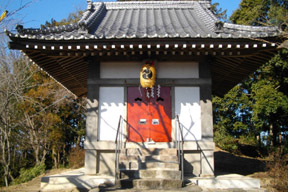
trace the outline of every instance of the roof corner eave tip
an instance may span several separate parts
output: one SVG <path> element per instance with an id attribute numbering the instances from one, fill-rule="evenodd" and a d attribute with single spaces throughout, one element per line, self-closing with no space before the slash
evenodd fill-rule
<path id="1" fill-rule="evenodd" d="M 15 36 L 14 34 L 7 29 L 5 27 L 4 32 L 6 35 L 7 36 L 11 39 L 14 35 Z"/>
<path id="2" fill-rule="evenodd" d="M 288 49 L 288 40 L 283 40 L 285 41 L 281 43 L 277 48 L 278 49 Z"/>

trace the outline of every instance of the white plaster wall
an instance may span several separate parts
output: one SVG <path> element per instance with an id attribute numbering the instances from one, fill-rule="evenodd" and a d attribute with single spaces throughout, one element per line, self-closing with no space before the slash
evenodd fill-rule
<path id="1" fill-rule="evenodd" d="M 183 130 L 183 136 L 185 141 L 190 141 L 201 140 L 202 135 L 201 134 L 201 117 L 200 96 L 200 91 L 199 87 L 175 87 L 175 115 L 179 115 L 180 123 L 182 124 Z"/>
<path id="2" fill-rule="evenodd" d="M 100 67 L 100 78 L 104 79 L 113 78 L 118 78 L 122 79 L 122 78 L 126 79 L 129 78 L 139 78 L 139 75 L 142 63 L 140 62 L 101 62 Z"/>
<path id="3" fill-rule="evenodd" d="M 199 71 L 198 62 L 158 62 L 156 66 L 157 72 L 157 78 L 173 78 L 177 79 L 182 78 L 199 78 Z"/>
<path id="4" fill-rule="evenodd" d="M 199 78 L 199 71 L 198 62 L 156 62 L 155 67 L 156 65 L 157 78 L 173 78 L 177 79 L 182 78 Z M 101 62 L 100 67 L 100 78 L 104 79 L 111 78 L 129 79 L 130 78 L 139 78 L 139 75 L 141 67 L 143 63 L 139 62 Z"/>
<path id="5" fill-rule="evenodd" d="M 99 100 L 99 124 L 98 135 L 98 139 L 102 141 L 115 141 L 118 124 L 119 118 L 121 114 L 124 118 L 125 109 L 124 108 L 124 87 L 100 87 Z"/>

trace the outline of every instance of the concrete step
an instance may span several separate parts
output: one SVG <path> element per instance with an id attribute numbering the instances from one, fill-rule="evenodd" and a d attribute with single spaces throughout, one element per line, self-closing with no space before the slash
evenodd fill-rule
<path id="1" fill-rule="evenodd" d="M 181 171 L 169 170 L 140 170 L 138 174 L 140 179 L 165 179 L 180 180 L 181 178 Z"/>
<path id="2" fill-rule="evenodd" d="M 118 174 L 118 178 L 122 178 L 116 182 L 122 188 L 130 188 L 142 190 L 159 189 L 177 189 L 182 187 L 181 175 L 181 171 L 179 171 L 179 166 L 177 154 L 177 150 L 174 148 L 126 148 L 121 150 L 120 159 L 120 164 L 119 166 L 120 170 Z"/>
<path id="3" fill-rule="evenodd" d="M 123 156 L 138 156 L 140 155 L 141 157 L 142 153 L 142 152 L 140 148 L 123 148 L 125 149 L 121 149 L 120 156 L 120 157 Z"/>
<path id="4" fill-rule="evenodd" d="M 125 179 L 121 179 L 117 180 L 116 185 L 116 186 L 121 188 L 122 189 L 129 189 L 134 188 L 134 184 L 133 183 L 134 179 L 124 178 Z"/>
<path id="5" fill-rule="evenodd" d="M 140 168 L 139 163 L 136 159 L 136 162 L 135 160 L 133 161 L 121 161 L 119 164 L 119 170 L 139 170 Z"/>
<path id="6" fill-rule="evenodd" d="M 150 179 L 154 178 L 161 179 L 181 179 L 181 171 L 169 170 L 131 170 L 123 170 L 118 173 L 118 178 L 125 179 Z"/>
<path id="7" fill-rule="evenodd" d="M 121 154 L 119 160 L 122 161 L 136 161 L 141 160 L 139 156 L 137 155 L 132 155 L 126 156 L 128 155 Z"/>
<path id="8" fill-rule="evenodd" d="M 158 170 L 179 170 L 179 166 L 178 162 L 143 162 L 145 163 L 141 163 L 140 166 L 141 169 Z"/>
<path id="9" fill-rule="evenodd" d="M 145 156 L 158 155 L 162 155 L 171 156 L 169 155 L 177 156 L 177 149 L 173 148 L 142 148 L 144 149 L 138 148 L 124 148 L 126 149 L 121 149 L 121 155 L 132 156 L 138 155 L 139 156 Z"/>
<path id="10" fill-rule="evenodd" d="M 138 179 L 140 178 L 139 174 L 139 170 L 121 170 L 118 174 L 118 178 L 123 179 Z"/>
<path id="11" fill-rule="evenodd" d="M 45 176 L 41 178 L 40 190 L 36 190 L 39 191 L 54 191 L 52 192 L 59 191 L 74 191 L 73 189 L 77 190 L 78 191 L 88 191 L 94 188 L 98 188 L 100 186 L 113 186 L 115 181 L 115 177 L 113 176 L 97 175 L 85 175 L 85 169 L 83 168 L 79 168 L 81 169 L 77 169 L 68 171 L 61 173 L 55 175 Z"/>
<path id="12" fill-rule="evenodd" d="M 165 179 L 121 179 L 117 181 L 117 186 L 121 187 L 123 189 L 136 189 L 140 190 L 147 189 L 147 190 L 154 189 L 178 189 L 182 187 L 182 182 L 181 180 Z"/>
<path id="13" fill-rule="evenodd" d="M 160 155 L 164 155 L 168 156 L 172 155 L 173 156 L 177 156 L 177 149 L 173 148 L 159 149 L 161 148 L 144 148 L 146 149 L 142 149 L 142 154 L 146 156 Z"/>
<path id="14" fill-rule="evenodd" d="M 122 158 L 119 163 L 119 169 L 122 170 L 129 170 L 148 169 L 156 169 L 175 170 L 179 170 L 179 165 L 178 161 L 163 161 L 152 158 L 150 160 L 146 160 L 142 161 L 134 160 L 137 158 L 133 158 L 131 161 L 131 158 L 129 158 L 125 160 L 125 158 Z M 176 158 L 168 158 L 168 160 L 173 160 Z M 162 159 L 160 155 L 158 158 L 158 159 Z"/>
<path id="15" fill-rule="evenodd" d="M 172 155 L 168 156 L 164 155 L 151 155 L 145 156 L 131 155 L 127 156 L 122 154 L 121 156 L 120 154 L 120 163 L 123 162 L 156 162 L 161 162 L 174 163 L 178 163 L 178 156 L 174 156 Z"/>
<path id="16" fill-rule="evenodd" d="M 235 189 L 239 188 L 243 190 L 244 189 L 259 189 L 261 188 L 260 181 L 259 179 L 253 178 L 251 177 L 234 174 L 230 174 L 228 175 L 223 175 L 215 177 L 194 177 L 189 179 L 190 182 L 199 186 L 214 189 L 220 188 L 223 189 Z"/>
<path id="17" fill-rule="evenodd" d="M 133 187 L 137 189 L 174 189 L 181 188 L 182 186 L 182 181 L 177 179 L 178 180 L 168 179 L 135 179 L 137 180 L 133 180 Z"/>
<path id="18" fill-rule="evenodd" d="M 149 156 L 142 155 L 144 156 L 136 155 L 129 155 L 121 154 L 119 160 L 122 161 L 143 161 L 153 161 L 170 162 L 178 162 L 178 156 L 170 155 L 147 155 Z"/>
<path id="19" fill-rule="evenodd" d="M 178 156 L 170 155 L 150 155 L 148 156 L 144 156 L 142 159 L 142 161 L 149 162 L 160 162 L 158 161 L 163 162 L 178 162 Z"/>

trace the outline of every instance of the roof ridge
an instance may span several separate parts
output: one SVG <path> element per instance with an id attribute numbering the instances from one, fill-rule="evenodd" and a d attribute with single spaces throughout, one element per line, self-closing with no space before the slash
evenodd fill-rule
<path id="1" fill-rule="evenodd" d="M 37 28 L 23 28 L 23 25 L 17 25 L 16 28 L 17 32 L 21 35 L 22 34 L 29 34 L 34 35 L 39 34 L 56 33 L 60 33 L 64 31 L 68 32 L 72 31 L 76 29 L 78 29 L 78 23 L 73 23 L 75 24 L 71 24 L 56 26 L 51 27 Z"/>
<path id="2" fill-rule="evenodd" d="M 179 36 L 185 38 L 238 38 L 265 37 L 276 36 L 279 32 L 278 28 L 269 26 L 263 27 L 247 26 L 220 22 L 211 11 L 210 7 L 211 5 L 209 0 L 203 1 L 148 1 L 110 2 L 92 2 L 92 0 L 87 0 L 88 5 L 79 22 L 73 24 L 41 28 L 39 29 L 23 28 L 23 26 L 17 26 L 18 35 L 10 33 L 9 37 L 16 37 L 34 39 L 61 40 L 82 39 L 104 39 L 115 38 L 119 39 L 132 38 L 174 38 Z M 177 17 L 181 17 L 182 21 L 179 22 Z M 125 22 L 119 19 L 126 18 Z M 136 20 L 131 20 L 131 18 L 136 18 Z M 122 22 L 123 26 L 118 23 Z M 147 30 L 150 30 L 148 35 Z M 193 30 L 186 30 L 189 28 Z"/>
<path id="3" fill-rule="evenodd" d="M 274 31 L 278 30 L 278 28 L 274 26 L 257 26 L 243 25 L 228 23 L 225 22 L 223 25 L 224 28 L 233 29 L 248 31 L 254 31 L 256 32 L 265 30 L 266 31 Z"/>
<path id="4" fill-rule="evenodd" d="M 109 2 L 105 2 L 103 3 L 105 4 L 107 9 L 116 9 L 135 8 L 139 9 L 152 8 L 163 8 L 163 6 L 171 8 L 190 8 L 197 3 L 201 4 L 205 4 L 209 6 L 211 5 L 211 1 L 209 0 L 194 0 L 190 1 L 123 1 Z M 104 2 L 96 2 L 95 2 L 92 4 L 96 5 L 102 3 Z M 141 7 L 137 7 L 137 5 L 141 5 Z"/>
<path id="5" fill-rule="evenodd" d="M 165 1 L 155 0 L 153 1 L 115 1 L 111 2 L 113 1 L 105 2 L 93 2 L 93 4 L 105 3 L 106 4 L 190 4 L 195 2 L 202 3 L 210 3 L 211 5 L 211 0 L 188 0 L 180 1 L 182 0 L 177 1 L 171 0 Z M 87 0 L 87 2 L 89 2 L 92 0 Z"/>

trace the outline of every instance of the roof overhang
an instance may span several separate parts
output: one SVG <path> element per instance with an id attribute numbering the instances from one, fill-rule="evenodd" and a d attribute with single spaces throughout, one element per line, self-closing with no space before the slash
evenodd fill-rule
<path id="1" fill-rule="evenodd" d="M 275 54 L 277 45 L 275 42 L 276 38 L 257 39 L 239 38 L 171 38 L 167 39 L 159 38 L 154 38 L 152 42 L 150 38 L 134 39 L 97 39 L 93 40 L 89 39 L 73 40 L 44 40 L 24 38 L 14 36 L 8 34 L 12 41 L 9 48 L 21 50 L 34 62 L 54 78 L 77 96 L 85 96 L 87 93 L 88 67 L 88 58 L 95 57 L 100 61 L 118 61 L 143 60 L 149 58 L 172 61 L 183 60 L 196 61 L 204 57 L 209 59 L 211 65 L 212 79 L 212 90 L 213 94 L 222 96 L 234 86 L 270 59 Z"/>
<path id="2" fill-rule="evenodd" d="M 205 61 L 210 63 L 212 75 L 212 93 L 218 95 L 223 95 L 234 86 L 271 58 L 277 50 L 277 44 L 279 31 L 276 27 L 248 26 L 225 23 L 218 20 L 211 10 L 211 0 L 177 1 L 155 1 L 93 2 L 89 0 L 87 4 L 87 8 L 78 22 L 73 24 L 35 29 L 24 28 L 20 26 L 16 27 L 18 34 L 7 32 L 10 39 L 10 48 L 21 50 L 33 61 L 59 82 L 66 87 L 77 96 L 87 95 L 88 65 L 91 57 L 100 61 L 139 61 L 147 59 L 155 59 L 165 61 Z"/>

